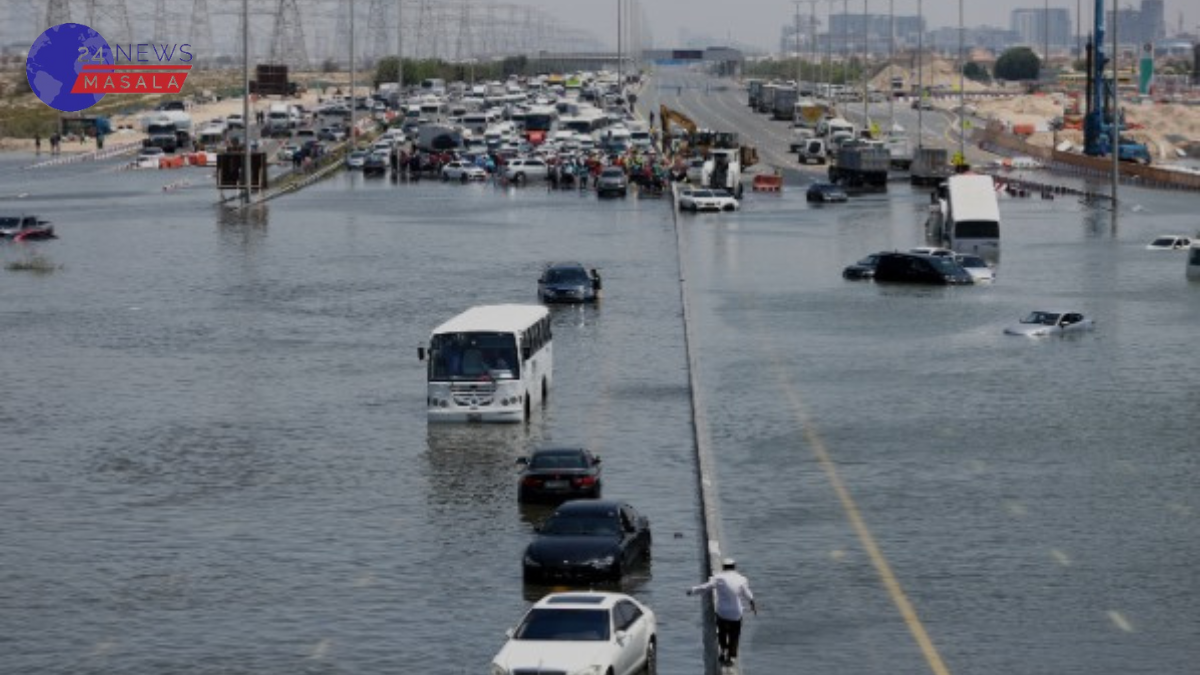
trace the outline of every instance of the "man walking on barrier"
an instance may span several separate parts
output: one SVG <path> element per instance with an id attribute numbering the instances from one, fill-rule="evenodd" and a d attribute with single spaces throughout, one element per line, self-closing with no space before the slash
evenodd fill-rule
<path id="1" fill-rule="evenodd" d="M 687 592 L 689 596 L 708 590 L 715 590 L 715 609 L 717 617 L 718 644 L 720 653 L 719 658 L 722 665 L 729 666 L 737 659 L 741 628 L 741 624 L 745 606 L 744 601 L 757 616 L 756 604 L 747 579 L 736 570 L 736 563 L 732 558 L 725 558 L 722 564 L 722 571 L 710 577 L 707 582 L 690 588 Z"/>

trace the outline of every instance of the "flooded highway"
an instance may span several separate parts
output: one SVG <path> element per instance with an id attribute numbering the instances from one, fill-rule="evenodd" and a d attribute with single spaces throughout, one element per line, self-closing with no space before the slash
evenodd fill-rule
<path id="1" fill-rule="evenodd" d="M 61 239 L 37 246 L 59 268 L 47 275 L 0 271 L 9 404 L 0 408 L 6 463 L 0 486 L 3 673 L 463 673 L 484 671 L 525 607 L 544 590 L 521 584 L 520 555 L 543 511 L 517 507 L 515 459 L 540 443 L 584 443 L 604 457 L 606 496 L 627 500 L 652 520 L 653 562 L 623 585 L 659 615 L 661 673 L 703 673 L 700 605 L 683 590 L 700 580 L 702 547 L 673 218 L 667 202 L 651 199 L 598 200 L 587 192 L 425 182 L 393 184 L 344 173 L 237 218 L 222 211 L 200 172 L 190 187 L 164 192 L 170 172 L 123 172 L 103 163 L 31 171 L 15 156 L 0 157 L 0 210 L 35 213 L 53 222 Z M 1002 255 L 995 284 L 960 288 L 901 287 L 842 280 L 840 268 L 871 252 L 923 245 L 928 192 L 901 185 L 839 205 L 808 206 L 790 171 L 783 194 L 749 194 L 740 213 L 679 216 L 693 332 L 715 456 L 725 543 L 759 597 L 759 616 L 746 619 L 741 660 L 746 673 L 834 672 L 891 673 L 1189 672 L 1197 657 L 1200 532 L 1195 431 L 1200 392 L 1191 362 L 1200 328 L 1200 286 L 1185 279 L 1182 254 L 1144 249 L 1155 234 L 1195 231 L 1194 196 L 1127 189 L 1120 219 L 1071 199 L 1001 199 Z M 543 263 L 566 258 L 601 268 L 606 296 L 600 306 L 554 308 L 555 380 L 548 404 L 529 425 L 426 427 L 424 369 L 416 352 L 435 325 L 473 304 L 536 301 L 535 282 Z M 1077 338 L 1032 340 L 1001 333 L 1031 309 L 1075 308 L 1096 317 L 1096 330 Z M 743 92 L 692 89 L 677 102 L 704 104 L 732 121 Z M 4 262 L 26 254 L 4 244 Z"/>

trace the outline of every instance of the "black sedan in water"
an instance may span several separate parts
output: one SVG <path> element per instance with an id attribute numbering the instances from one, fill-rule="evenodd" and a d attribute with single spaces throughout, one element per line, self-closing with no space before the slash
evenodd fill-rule
<path id="1" fill-rule="evenodd" d="M 841 186 L 830 183 L 812 183 L 806 191 L 806 200 L 809 202 L 818 202 L 822 203 L 835 202 L 844 202 L 848 200 L 848 196 L 845 190 Z"/>
<path id="2" fill-rule="evenodd" d="M 875 269 L 879 259 L 880 254 L 871 254 L 844 268 L 842 274 L 843 278 L 855 280 L 870 279 L 874 277 Z"/>
<path id="3" fill-rule="evenodd" d="M 517 462 L 525 467 L 518 480 L 518 500 L 522 503 L 542 501 L 561 501 L 574 498 L 600 498 L 602 488 L 600 458 L 583 448 L 542 448 L 536 450 L 528 457 L 519 458 Z"/>
<path id="4" fill-rule="evenodd" d="M 597 269 L 588 269 L 578 262 L 551 263 L 543 271 L 538 280 L 538 296 L 544 303 L 575 303 L 594 302 L 600 298 L 602 284 Z"/>
<path id="5" fill-rule="evenodd" d="M 523 560 L 523 575 L 526 582 L 538 582 L 609 579 L 618 580 L 638 563 L 650 558 L 651 535 L 649 521 L 626 503 L 608 500 L 574 500 L 563 503 L 538 530 L 538 536 L 526 549 Z"/>

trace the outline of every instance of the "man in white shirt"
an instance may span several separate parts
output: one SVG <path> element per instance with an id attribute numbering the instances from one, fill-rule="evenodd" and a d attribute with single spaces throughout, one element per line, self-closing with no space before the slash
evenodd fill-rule
<path id="1" fill-rule="evenodd" d="M 736 563 L 732 558 L 723 559 L 722 571 L 710 577 L 707 582 L 693 587 L 686 592 L 690 596 L 705 590 L 715 590 L 715 609 L 717 617 L 718 644 L 720 653 L 719 658 L 722 665 L 731 665 L 737 659 L 742 617 L 744 613 L 744 601 L 753 612 L 757 614 L 756 604 L 747 579 L 736 570 Z"/>

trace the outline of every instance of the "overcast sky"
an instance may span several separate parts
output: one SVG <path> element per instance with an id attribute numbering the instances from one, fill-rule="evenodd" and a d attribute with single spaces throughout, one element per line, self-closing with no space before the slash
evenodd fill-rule
<path id="1" fill-rule="evenodd" d="M 682 31 L 752 44 L 771 49 L 777 48 L 781 24 L 794 22 L 796 6 L 792 0 L 638 0 L 645 11 L 656 46 L 669 47 L 677 45 Z M 571 26 L 585 27 L 602 39 L 615 45 L 617 0 L 514 0 L 520 4 L 545 8 Z M 1017 8 L 1041 8 L 1046 6 L 1045 0 L 962 0 L 965 25 L 971 26 L 984 24 L 1008 28 L 1010 11 Z M 1181 11 L 1186 29 L 1194 31 L 1200 20 L 1200 0 L 1165 0 L 1165 18 L 1169 35 L 1175 32 Z M 923 11 L 930 28 L 958 25 L 958 3 L 953 0 L 922 0 Z M 917 0 L 893 0 L 896 14 L 917 14 Z M 1049 0 L 1049 7 L 1068 8 L 1074 20 L 1077 5 L 1076 0 Z M 870 13 L 887 13 L 889 0 L 866 0 Z M 823 22 L 831 6 L 829 0 L 817 0 L 816 15 Z M 1089 24 L 1095 0 L 1079 0 L 1083 15 Z M 865 0 L 848 0 L 846 6 L 850 13 L 862 13 Z M 1140 0 L 1121 0 L 1121 6 L 1140 7 Z M 806 0 L 801 5 L 801 14 L 808 14 L 813 6 Z M 834 13 L 842 13 L 843 2 L 833 0 Z M 1105 7 L 1111 8 L 1113 0 L 1105 0 Z"/>

